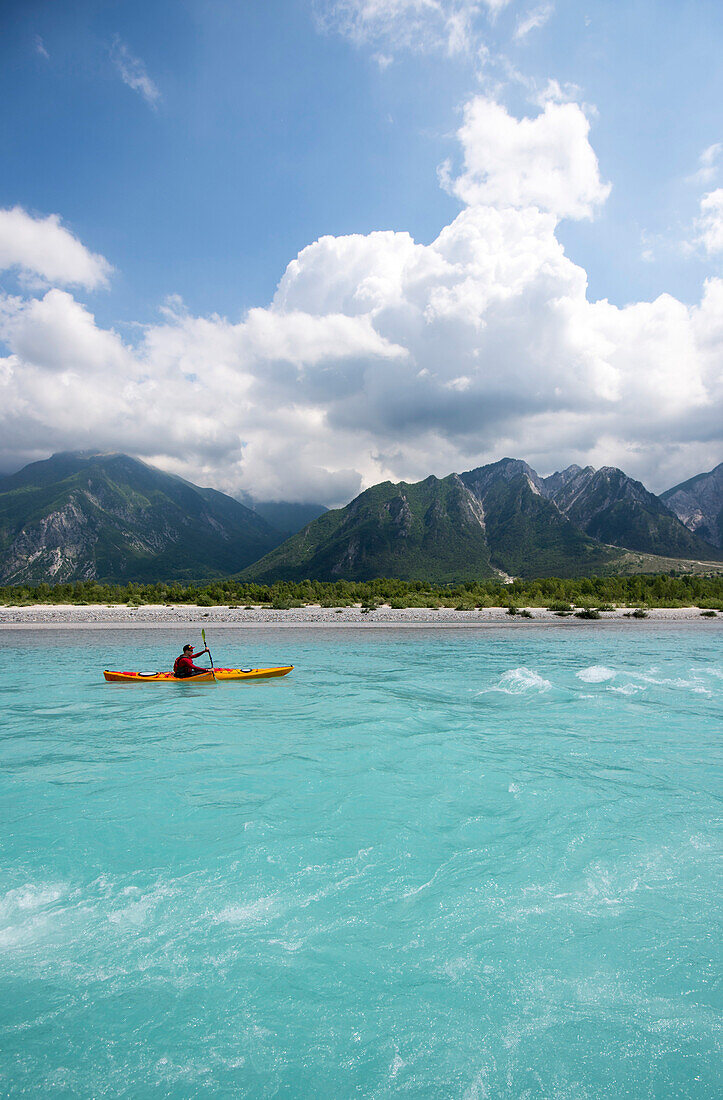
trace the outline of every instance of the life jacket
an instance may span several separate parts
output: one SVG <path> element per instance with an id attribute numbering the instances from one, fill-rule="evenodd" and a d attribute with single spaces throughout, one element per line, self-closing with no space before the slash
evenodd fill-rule
<path id="1" fill-rule="evenodd" d="M 192 670 L 185 664 L 180 663 L 192 660 L 186 657 L 183 653 L 174 661 L 173 672 L 174 676 L 181 678 L 184 678 L 192 675 Z"/>

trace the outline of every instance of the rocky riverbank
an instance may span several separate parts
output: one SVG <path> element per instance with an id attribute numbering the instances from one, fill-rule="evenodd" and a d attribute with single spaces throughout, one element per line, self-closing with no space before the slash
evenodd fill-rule
<path id="1" fill-rule="evenodd" d="M 519 625 L 523 627 L 532 623 L 564 624 L 582 622 L 573 614 L 560 615 L 545 608 L 528 608 L 529 615 L 510 615 L 505 607 L 459 611 L 453 608 L 414 608 L 396 609 L 383 605 L 374 610 L 365 610 L 361 606 L 330 608 L 313 605 L 285 610 L 262 607 L 247 607 L 176 605 L 144 605 L 137 607 L 122 605 L 38 605 L 0 606 L 0 627 L 133 627 L 164 627 L 189 624 L 218 627 L 229 626 L 293 626 L 366 627 Z M 646 610 L 646 619 L 651 622 L 723 622 L 723 614 L 703 615 L 699 607 Z M 635 608 L 617 608 L 612 611 L 600 611 L 600 621 L 628 621 Z"/>

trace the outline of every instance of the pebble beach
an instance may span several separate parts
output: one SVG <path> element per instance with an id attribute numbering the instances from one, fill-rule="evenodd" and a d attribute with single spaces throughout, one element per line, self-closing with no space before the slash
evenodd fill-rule
<path id="1" fill-rule="evenodd" d="M 469 611 L 458 611 L 451 607 L 394 609 L 385 604 L 372 611 L 363 610 L 361 605 L 341 608 L 332 608 L 313 605 L 285 610 L 262 607 L 197 606 L 193 605 L 142 605 L 136 608 L 125 605 L 79 605 L 37 604 L 24 606 L 0 606 L 0 628 L 86 627 L 167 627 L 176 625 L 195 624 L 201 626 L 228 627 L 352 627 L 356 628 L 393 627 L 467 626 L 512 625 L 524 628 L 534 624 L 581 623 L 573 614 L 560 615 L 545 608 L 529 608 L 530 617 L 509 614 L 506 607 L 492 607 Z M 647 621 L 660 623 L 681 622 L 698 622 L 709 626 L 717 620 L 723 623 L 723 615 L 704 616 L 698 607 L 647 609 Z M 612 611 L 601 611 L 599 621 L 628 621 L 634 608 L 619 607 Z"/>

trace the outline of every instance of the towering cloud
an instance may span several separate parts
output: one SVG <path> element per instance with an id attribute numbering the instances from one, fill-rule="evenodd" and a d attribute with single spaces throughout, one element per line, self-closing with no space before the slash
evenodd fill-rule
<path id="1" fill-rule="evenodd" d="M 719 461 L 723 359 L 723 279 L 708 280 L 700 304 L 690 307 L 669 295 L 619 308 L 606 301 L 588 301 L 586 272 L 567 257 L 556 235 L 560 218 L 591 218 L 609 191 L 590 143 L 588 118 L 577 104 L 550 101 L 533 117 L 516 118 L 490 97 L 475 97 L 467 106 L 460 131 L 461 169 L 446 173 L 446 185 L 463 203 L 458 216 L 427 246 L 394 231 L 318 239 L 290 262 L 267 309 L 253 309 L 239 322 L 191 316 L 175 301 L 133 347 L 112 331 L 100 328 L 87 308 L 57 286 L 38 298 L 5 296 L 0 306 L 0 332 L 9 352 L 0 363 L 0 414 L 6 466 L 57 448 L 86 446 L 122 449 L 227 490 L 247 489 L 267 497 L 345 501 L 366 483 L 470 468 L 506 453 L 523 455 L 544 472 L 568 463 L 617 464 L 657 489 Z M 77 261 L 54 266 L 60 286 L 73 280 L 91 287 L 104 278 L 108 265 L 67 234 Z M 40 271 L 42 259 L 25 254 L 24 267 Z M 43 222 L 65 235 L 56 218 Z"/>
<path id="2" fill-rule="evenodd" d="M 459 136 L 464 150 L 464 172 L 453 184 L 454 193 L 467 205 L 526 208 L 533 207 L 553 213 L 559 218 L 589 218 L 610 193 L 610 185 L 601 182 L 597 158 L 589 142 L 589 122 L 577 103 L 548 102 L 537 118 L 513 118 L 498 102 L 480 95 L 467 104 Z"/>

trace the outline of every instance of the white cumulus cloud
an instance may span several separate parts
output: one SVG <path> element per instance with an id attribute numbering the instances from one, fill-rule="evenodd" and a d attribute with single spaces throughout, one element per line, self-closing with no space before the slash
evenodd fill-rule
<path id="1" fill-rule="evenodd" d="M 34 217 L 18 206 L 0 210 L 0 271 L 15 268 L 25 277 L 34 276 L 47 282 L 62 286 L 76 285 L 91 289 L 106 285 L 112 267 L 102 256 L 92 253 L 67 229 L 63 227 L 58 216 L 53 214 L 45 218 Z"/>
<path id="2" fill-rule="evenodd" d="M 468 205 L 485 204 L 524 207 L 534 206 L 551 212 L 558 217 L 589 218 L 610 193 L 610 185 L 601 181 L 597 158 L 589 141 L 589 122 L 578 103 L 547 101 L 541 113 L 534 118 L 517 119 L 509 114 L 502 105 L 485 96 L 478 96 L 467 104 L 459 136 L 464 150 L 464 171 L 452 184 L 453 192 Z"/>
<path id="3" fill-rule="evenodd" d="M 0 463 L 6 467 L 57 449 L 91 447 L 126 450 L 206 485 L 267 498 L 345 502 L 364 484 L 464 470 L 507 454 L 527 458 L 544 473 L 567 463 L 617 464 L 658 490 L 719 461 L 723 394 L 723 279 L 710 278 L 697 305 L 688 305 L 667 294 L 620 308 L 605 300 L 589 301 L 586 272 L 566 255 L 556 233 L 561 217 L 589 217 L 608 194 L 589 140 L 589 124 L 579 105 L 550 101 L 535 118 L 516 118 L 490 99 L 477 98 L 469 103 L 459 135 L 464 168 L 449 184 L 464 205 L 428 245 L 402 231 L 319 238 L 290 261 L 269 306 L 250 310 L 237 324 L 217 316 L 195 317 L 174 299 L 134 345 L 97 323 L 86 306 L 58 286 L 37 297 L 0 297 L 0 335 L 7 351 L 0 363 Z M 709 195 L 708 214 L 719 208 Z"/>

